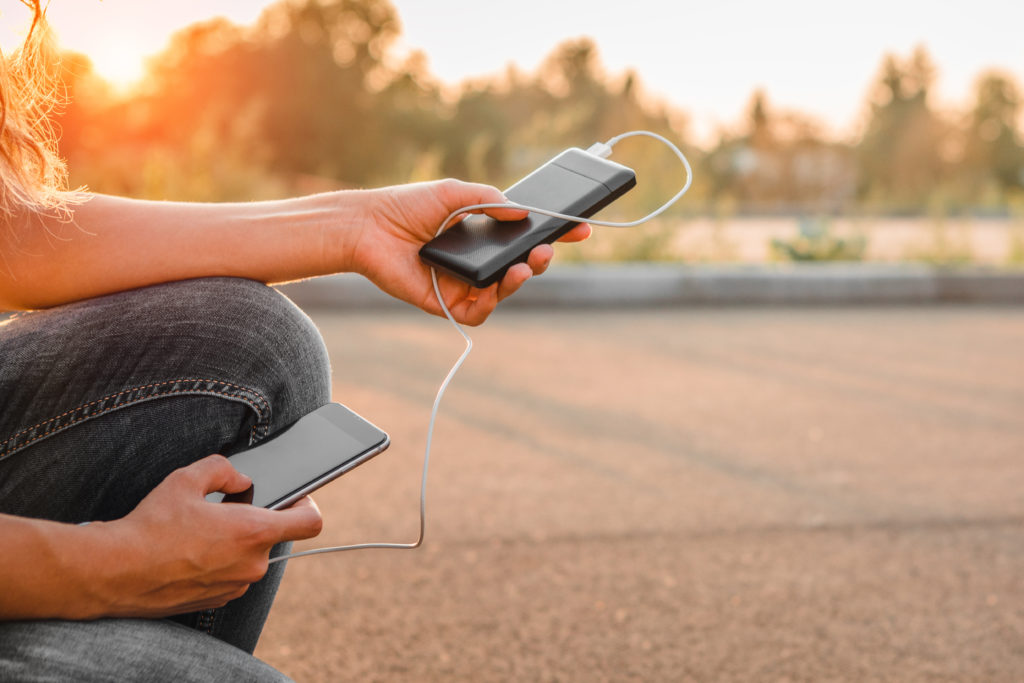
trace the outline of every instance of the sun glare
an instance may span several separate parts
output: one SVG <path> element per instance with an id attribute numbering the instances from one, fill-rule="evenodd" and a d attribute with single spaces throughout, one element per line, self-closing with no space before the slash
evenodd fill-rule
<path id="1" fill-rule="evenodd" d="M 93 65 L 94 71 L 117 89 L 127 89 L 142 79 L 145 71 L 145 61 L 147 53 L 152 52 L 152 46 L 142 45 L 126 39 L 121 39 L 116 42 L 109 42 L 91 47 L 86 53 Z"/>
<path id="2" fill-rule="evenodd" d="M 147 56 L 159 51 L 165 38 L 155 40 L 150 37 L 141 35 L 139 31 L 126 24 L 104 31 L 95 31 L 95 22 L 90 22 L 84 8 L 68 3 L 54 5 L 47 10 L 60 49 L 84 54 L 91 62 L 96 72 L 117 89 L 125 90 L 142 79 L 145 72 L 145 61 Z M 31 13 L 26 9 L 16 7 L 16 11 L 0 11 L 0 49 L 9 54 L 21 46 L 31 21 Z"/>
<path id="3" fill-rule="evenodd" d="M 109 0 L 90 2 L 79 0 L 62 0 L 48 4 L 48 17 L 62 48 L 86 55 L 92 62 L 97 73 L 117 88 L 126 89 L 140 81 L 145 74 L 147 58 L 165 48 L 172 33 L 193 22 L 220 15 L 236 23 L 245 24 L 255 21 L 261 10 L 272 0 L 179 0 L 175 2 L 139 2 L 135 0 Z"/>

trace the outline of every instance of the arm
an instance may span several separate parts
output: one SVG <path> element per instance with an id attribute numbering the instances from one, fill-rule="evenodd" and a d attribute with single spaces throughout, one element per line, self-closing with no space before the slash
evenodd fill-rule
<path id="1" fill-rule="evenodd" d="M 352 195 L 339 202 L 332 194 L 269 202 L 211 204 L 149 201 L 90 194 L 82 204 L 72 205 L 73 216 L 67 222 L 54 217 L 23 216 L 0 247 L 11 275 L 0 286 L 0 302 L 19 307 L 43 307 L 158 283 L 214 275 L 246 277 L 266 282 L 278 282 L 347 269 L 347 226 L 359 224 L 360 199 Z"/>
<path id="2" fill-rule="evenodd" d="M 45 307 L 146 285 L 203 276 L 236 276 L 272 283 L 347 271 L 363 273 L 386 292 L 435 314 L 440 313 L 430 286 L 429 270 L 419 262 L 417 252 L 451 211 L 470 204 L 505 201 L 500 192 L 487 186 L 448 180 L 372 190 L 344 191 L 278 201 L 212 204 L 148 201 L 93 195 L 74 207 L 72 219 L 64 222 L 55 217 L 23 217 L 13 225 L 0 225 L 0 309 Z M 544 271 L 553 255 L 550 245 L 543 245 L 532 252 L 529 263 L 512 268 L 502 282 L 485 290 L 476 290 L 444 275 L 441 279 L 442 291 L 457 319 L 476 324 L 485 320 L 499 300 L 515 291 L 530 276 Z M 524 212 L 502 209 L 487 212 L 499 219 L 522 219 Z M 585 224 L 564 237 L 566 241 L 582 239 L 590 233 Z"/>
<path id="3" fill-rule="evenodd" d="M 452 181 L 443 181 L 376 190 L 333 193 L 289 200 L 243 204 L 195 204 L 133 200 L 95 195 L 74 209 L 73 221 L 33 216 L 13 225 L 0 222 L 0 309 L 42 307 L 156 283 L 194 277 L 225 275 L 275 282 L 342 271 L 361 272 L 389 294 L 438 314 L 428 269 L 419 262 L 418 251 L 452 210 L 471 204 L 504 201 L 495 188 Z M 58 617 L 159 616 L 220 605 L 237 596 L 266 571 L 267 552 L 276 542 L 310 537 L 319 533 L 320 517 L 310 501 L 282 511 L 206 503 L 202 498 L 211 490 L 240 491 L 249 483 L 222 459 L 211 458 L 172 474 L 125 519 L 83 527 L 0 515 L 0 536 L 5 542 L 0 564 L 0 586 L 18 586 L 15 591 L 0 591 L 0 619 Z M 513 266 L 501 282 L 481 291 L 445 276 L 439 278 L 443 297 L 457 320 L 477 324 L 533 274 L 544 272 L 554 252 L 549 244 L 534 249 L 527 264 Z M 581 224 L 562 239 L 569 241 L 586 238 L 591 228 Z M 488 212 L 498 219 L 521 219 L 523 211 L 499 210 Z"/>
<path id="4" fill-rule="evenodd" d="M 0 620 L 48 618 L 89 619 L 105 616 L 157 617 L 220 606 L 239 596 L 266 572 L 270 547 L 281 541 L 316 537 L 322 524 L 319 512 L 308 497 L 286 510 L 272 511 L 247 505 L 205 502 L 204 495 L 213 491 L 238 492 L 251 483 L 220 456 L 212 456 L 171 474 L 124 519 L 80 526 L 0 514 L 0 535 L 5 541 L 0 563 L 0 586 L 18 588 L 0 591 Z"/>

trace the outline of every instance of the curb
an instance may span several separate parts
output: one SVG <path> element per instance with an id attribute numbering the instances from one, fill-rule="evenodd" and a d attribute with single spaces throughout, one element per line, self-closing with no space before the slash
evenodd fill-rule
<path id="1" fill-rule="evenodd" d="M 721 305 L 817 305 L 970 303 L 975 304 L 1024 304 L 1024 271 L 977 268 L 947 268 L 909 264 L 864 264 L 832 263 L 822 264 L 752 265 L 685 265 L 667 264 L 565 265 L 553 267 L 546 273 L 527 282 L 503 307 L 591 307 Z M 303 308 L 375 308 L 404 306 L 358 275 L 342 274 L 284 285 L 278 288 Z"/>

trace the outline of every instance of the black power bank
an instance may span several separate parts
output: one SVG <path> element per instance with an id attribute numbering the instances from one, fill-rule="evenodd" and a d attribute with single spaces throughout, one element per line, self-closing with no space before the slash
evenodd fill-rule
<path id="1" fill-rule="evenodd" d="M 481 215 L 470 216 L 446 230 L 421 248 L 419 254 L 423 262 L 476 287 L 484 288 L 500 280 L 511 265 L 526 261 L 531 250 L 540 244 L 553 242 L 573 228 L 577 223 L 530 212 L 527 218 L 517 221 L 500 221 Z M 577 148 L 569 148 L 506 190 L 505 195 L 513 202 L 574 216 L 589 217 L 624 194 L 636 184 L 635 172 L 628 167 L 599 157 Z"/>

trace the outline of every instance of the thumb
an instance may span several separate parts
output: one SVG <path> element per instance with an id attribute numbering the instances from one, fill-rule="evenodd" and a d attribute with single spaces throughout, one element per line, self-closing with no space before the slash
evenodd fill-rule
<path id="1" fill-rule="evenodd" d="M 236 493 L 246 490 L 252 484 L 251 479 L 234 468 L 227 458 L 221 455 L 211 455 L 180 470 L 181 475 L 191 488 L 204 496 L 213 492 Z"/>
<path id="2" fill-rule="evenodd" d="M 323 521 L 319 508 L 310 496 L 305 496 L 294 504 L 281 510 L 267 511 L 268 517 L 268 526 L 273 529 L 276 534 L 276 542 L 307 539 L 317 536 L 322 531 Z"/>
<path id="3" fill-rule="evenodd" d="M 495 203 L 507 203 L 511 201 L 496 188 L 489 185 L 459 181 L 444 181 L 442 188 L 444 202 L 452 210 L 465 206 L 476 204 Z M 519 209 L 503 208 L 483 210 L 488 215 L 499 220 L 519 220 L 526 217 L 527 212 Z"/>

